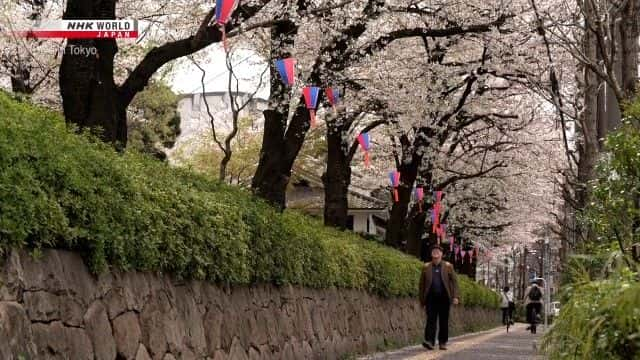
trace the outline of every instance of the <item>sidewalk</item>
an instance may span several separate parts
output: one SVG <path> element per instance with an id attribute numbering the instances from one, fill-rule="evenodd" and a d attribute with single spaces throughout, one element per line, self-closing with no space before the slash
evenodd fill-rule
<path id="1" fill-rule="evenodd" d="M 364 356 L 360 360 L 430 360 L 434 359 L 455 360 L 542 360 L 542 356 L 536 354 L 535 347 L 541 336 L 541 326 L 538 330 L 538 334 L 534 335 L 525 330 L 526 324 L 516 324 L 507 335 L 505 326 L 487 331 L 464 335 L 450 339 L 447 351 L 435 350 L 429 351 L 420 346 L 412 346 L 398 350 Z"/>

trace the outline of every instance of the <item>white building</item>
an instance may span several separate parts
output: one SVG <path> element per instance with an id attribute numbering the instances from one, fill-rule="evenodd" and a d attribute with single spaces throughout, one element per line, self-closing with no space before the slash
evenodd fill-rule
<path id="1" fill-rule="evenodd" d="M 189 158 L 199 147 L 203 141 L 210 141 L 212 132 L 211 121 L 212 116 L 215 125 L 216 133 L 220 135 L 228 134 L 232 129 L 232 116 L 229 93 L 222 91 L 212 91 L 204 94 L 200 93 L 182 94 L 178 103 L 178 110 L 181 120 L 180 127 L 181 131 L 173 148 L 167 151 L 168 156 L 174 160 L 178 158 Z M 250 101 L 240 114 L 240 118 L 247 117 L 255 120 L 254 127 L 256 131 L 262 128 L 263 117 L 262 112 L 267 106 L 268 102 L 264 99 L 253 97 L 248 93 L 238 93 L 233 95 L 238 98 L 240 104 Z"/>
<path id="2" fill-rule="evenodd" d="M 355 232 L 373 235 L 384 236 L 384 229 L 383 224 L 388 217 L 388 203 L 371 196 L 351 185 L 348 194 L 348 221 L 347 228 Z M 321 179 L 314 175 L 300 169 L 294 169 L 292 179 L 286 194 L 286 204 L 287 208 L 297 209 L 314 216 L 322 217 L 324 210 L 324 187 Z"/>
<path id="3" fill-rule="evenodd" d="M 203 141 L 211 141 L 211 116 L 215 125 L 216 134 L 223 135 L 228 134 L 232 128 L 232 116 L 229 93 L 229 73 L 226 62 L 226 55 L 223 50 L 213 47 L 205 51 L 202 59 L 198 60 L 198 67 L 190 60 L 184 60 L 172 71 L 169 83 L 173 91 L 179 95 L 178 109 L 181 119 L 181 133 L 176 142 L 175 146 L 166 153 L 174 163 L 181 158 L 189 158 Z M 229 54 L 234 74 L 231 87 L 238 103 L 243 104 L 251 98 L 248 105 L 240 114 L 240 118 L 247 117 L 257 120 L 255 125 L 256 131 L 262 128 L 262 112 L 267 106 L 267 101 L 269 94 L 269 72 L 265 72 L 267 65 L 254 51 L 244 49 L 238 49 Z"/>

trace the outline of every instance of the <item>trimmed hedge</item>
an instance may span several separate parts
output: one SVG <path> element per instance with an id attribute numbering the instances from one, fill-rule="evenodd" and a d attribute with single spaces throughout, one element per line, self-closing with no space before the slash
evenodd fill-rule
<path id="1" fill-rule="evenodd" d="M 62 118 L 56 113 L 11 99 L 9 95 L 0 92 L 0 238 L 0 253 L 15 247 L 68 249 L 82 253 L 90 269 L 96 273 L 113 266 L 125 270 L 156 271 L 171 273 L 184 278 L 204 279 L 225 284 L 249 284 L 259 282 L 286 283 L 318 288 L 332 286 L 367 290 L 385 296 L 415 296 L 421 268 L 419 261 L 402 253 L 364 239 L 350 232 L 342 232 L 322 225 L 319 221 L 292 211 L 281 214 L 249 193 L 184 169 L 174 168 L 134 152 L 121 154 L 87 134 L 79 135 L 67 130 Z M 494 306 L 493 293 L 461 277 L 462 301 L 467 305 Z"/>

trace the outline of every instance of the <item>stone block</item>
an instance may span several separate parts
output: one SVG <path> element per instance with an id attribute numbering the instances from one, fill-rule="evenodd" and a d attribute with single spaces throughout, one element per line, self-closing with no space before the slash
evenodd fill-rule
<path id="1" fill-rule="evenodd" d="M 25 358 L 34 358 L 36 354 L 36 348 L 32 338 L 31 324 L 24 309 L 19 303 L 15 302 L 0 301 L 0 359 L 9 359 L 16 354 L 25 356 Z"/>
<path id="2" fill-rule="evenodd" d="M 127 312 L 115 318 L 112 323 L 114 338 L 118 354 L 125 359 L 131 359 L 135 358 L 141 339 L 142 334 L 137 315 L 133 312 Z"/>
<path id="3" fill-rule="evenodd" d="M 92 343 L 95 357 L 96 360 L 112 360 L 116 358 L 116 344 L 113 336 L 113 332 L 104 306 L 101 301 L 95 301 L 89 308 L 87 312 L 84 316 L 84 325 L 88 336 Z"/>

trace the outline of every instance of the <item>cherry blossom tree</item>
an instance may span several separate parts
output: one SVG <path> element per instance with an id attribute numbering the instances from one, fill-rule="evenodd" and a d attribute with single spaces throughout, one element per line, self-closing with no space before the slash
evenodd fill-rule
<path id="1" fill-rule="evenodd" d="M 56 1 L 40 1 L 22 0 L 20 1 L 9 1 L 0 3 L 0 32 L 3 36 L 3 40 L 0 46 L 0 76 L 5 76 L 9 78 L 10 90 L 15 93 L 19 93 L 31 96 L 34 101 L 41 102 L 53 107 L 59 105 L 58 95 L 55 91 L 56 69 L 62 56 L 62 41 L 18 37 L 15 32 L 30 27 L 44 19 L 59 15 L 61 11 L 61 4 Z"/>
<path id="2" fill-rule="evenodd" d="M 216 11 L 211 5 L 187 0 L 179 1 L 167 1 L 158 3 L 144 2 L 149 16 L 157 16 L 162 19 L 163 29 L 168 27 L 171 40 L 162 42 L 150 49 L 126 76 L 122 83 L 117 84 L 113 75 L 119 75 L 114 66 L 114 60 L 118 51 L 118 46 L 115 39 L 81 40 L 69 40 L 66 46 L 96 47 L 98 56 L 94 57 L 80 56 L 66 51 L 61 62 L 59 79 L 65 117 L 68 122 L 89 128 L 101 127 L 104 140 L 126 145 L 127 133 L 126 110 L 136 94 L 144 88 L 152 76 L 164 65 L 174 60 L 194 53 L 222 40 L 222 34 L 220 27 L 211 23 Z M 134 6 L 140 6 L 138 2 L 94 1 L 88 3 L 78 0 L 67 1 L 63 19 L 115 19 L 117 15 L 126 17 L 131 13 Z M 233 36 L 233 30 L 259 13 L 269 1 L 263 0 L 241 2 L 234 12 L 232 19 L 226 26 L 226 32 Z M 193 24 L 193 19 L 199 19 L 199 24 Z"/>
<path id="3" fill-rule="evenodd" d="M 420 20 L 423 15 L 412 14 L 401 21 L 395 21 L 401 10 L 382 1 L 371 0 L 362 3 L 356 2 L 350 4 L 350 16 L 341 21 L 331 20 L 332 29 L 320 33 L 329 35 L 312 45 L 316 52 L 304 51 L 299 54 L 306 54 L 299 60 L 304 71 L 304 83 L 328 86 L 327 85 L 342 82 L 339 73 L 364 61 L 372 55 L 379 52 L 396 40 L 419 37 L 445 37 L 470 33 L 487 32 L 504 22 L 508 16 L 503 14 L 487 14 L 484 22 L 469 22 L 467 26 L 461 26 L 452 21 L 443 21 L 436 16 L 433 27 Z M 296 102 L 290 101 L 289 93 L 279 81 L 275 69 L 272 65 L 271 74 L 271 106 L 265 113 L 265 130 L 259 165 L 254 178 L 252 187 L 257 194 L 283 209 L 285 202 L 285 190 L 291 175 L 291 169 L 309 128 L 309 115 L 302 98 L 295 95 Z M 272 27 L 271 62 L 276 59 L 289 57 L 300 48 L 309 47 L 310 38 L 305 37 L 306 33 L 299 33 L 300 26 L 289 17 Z M 299 15 L 308 11 L 308 4 L 298 2 L 293 12 Z M 311 23 L 305 23 L 304 29 L 318 31 Z M 388 24 L 401 24 L 399 29 Z M 344 27 L 335 27 L 342 22 Z M 351 82 L 346 82 L 351 85 L 358 85 Z"/>

